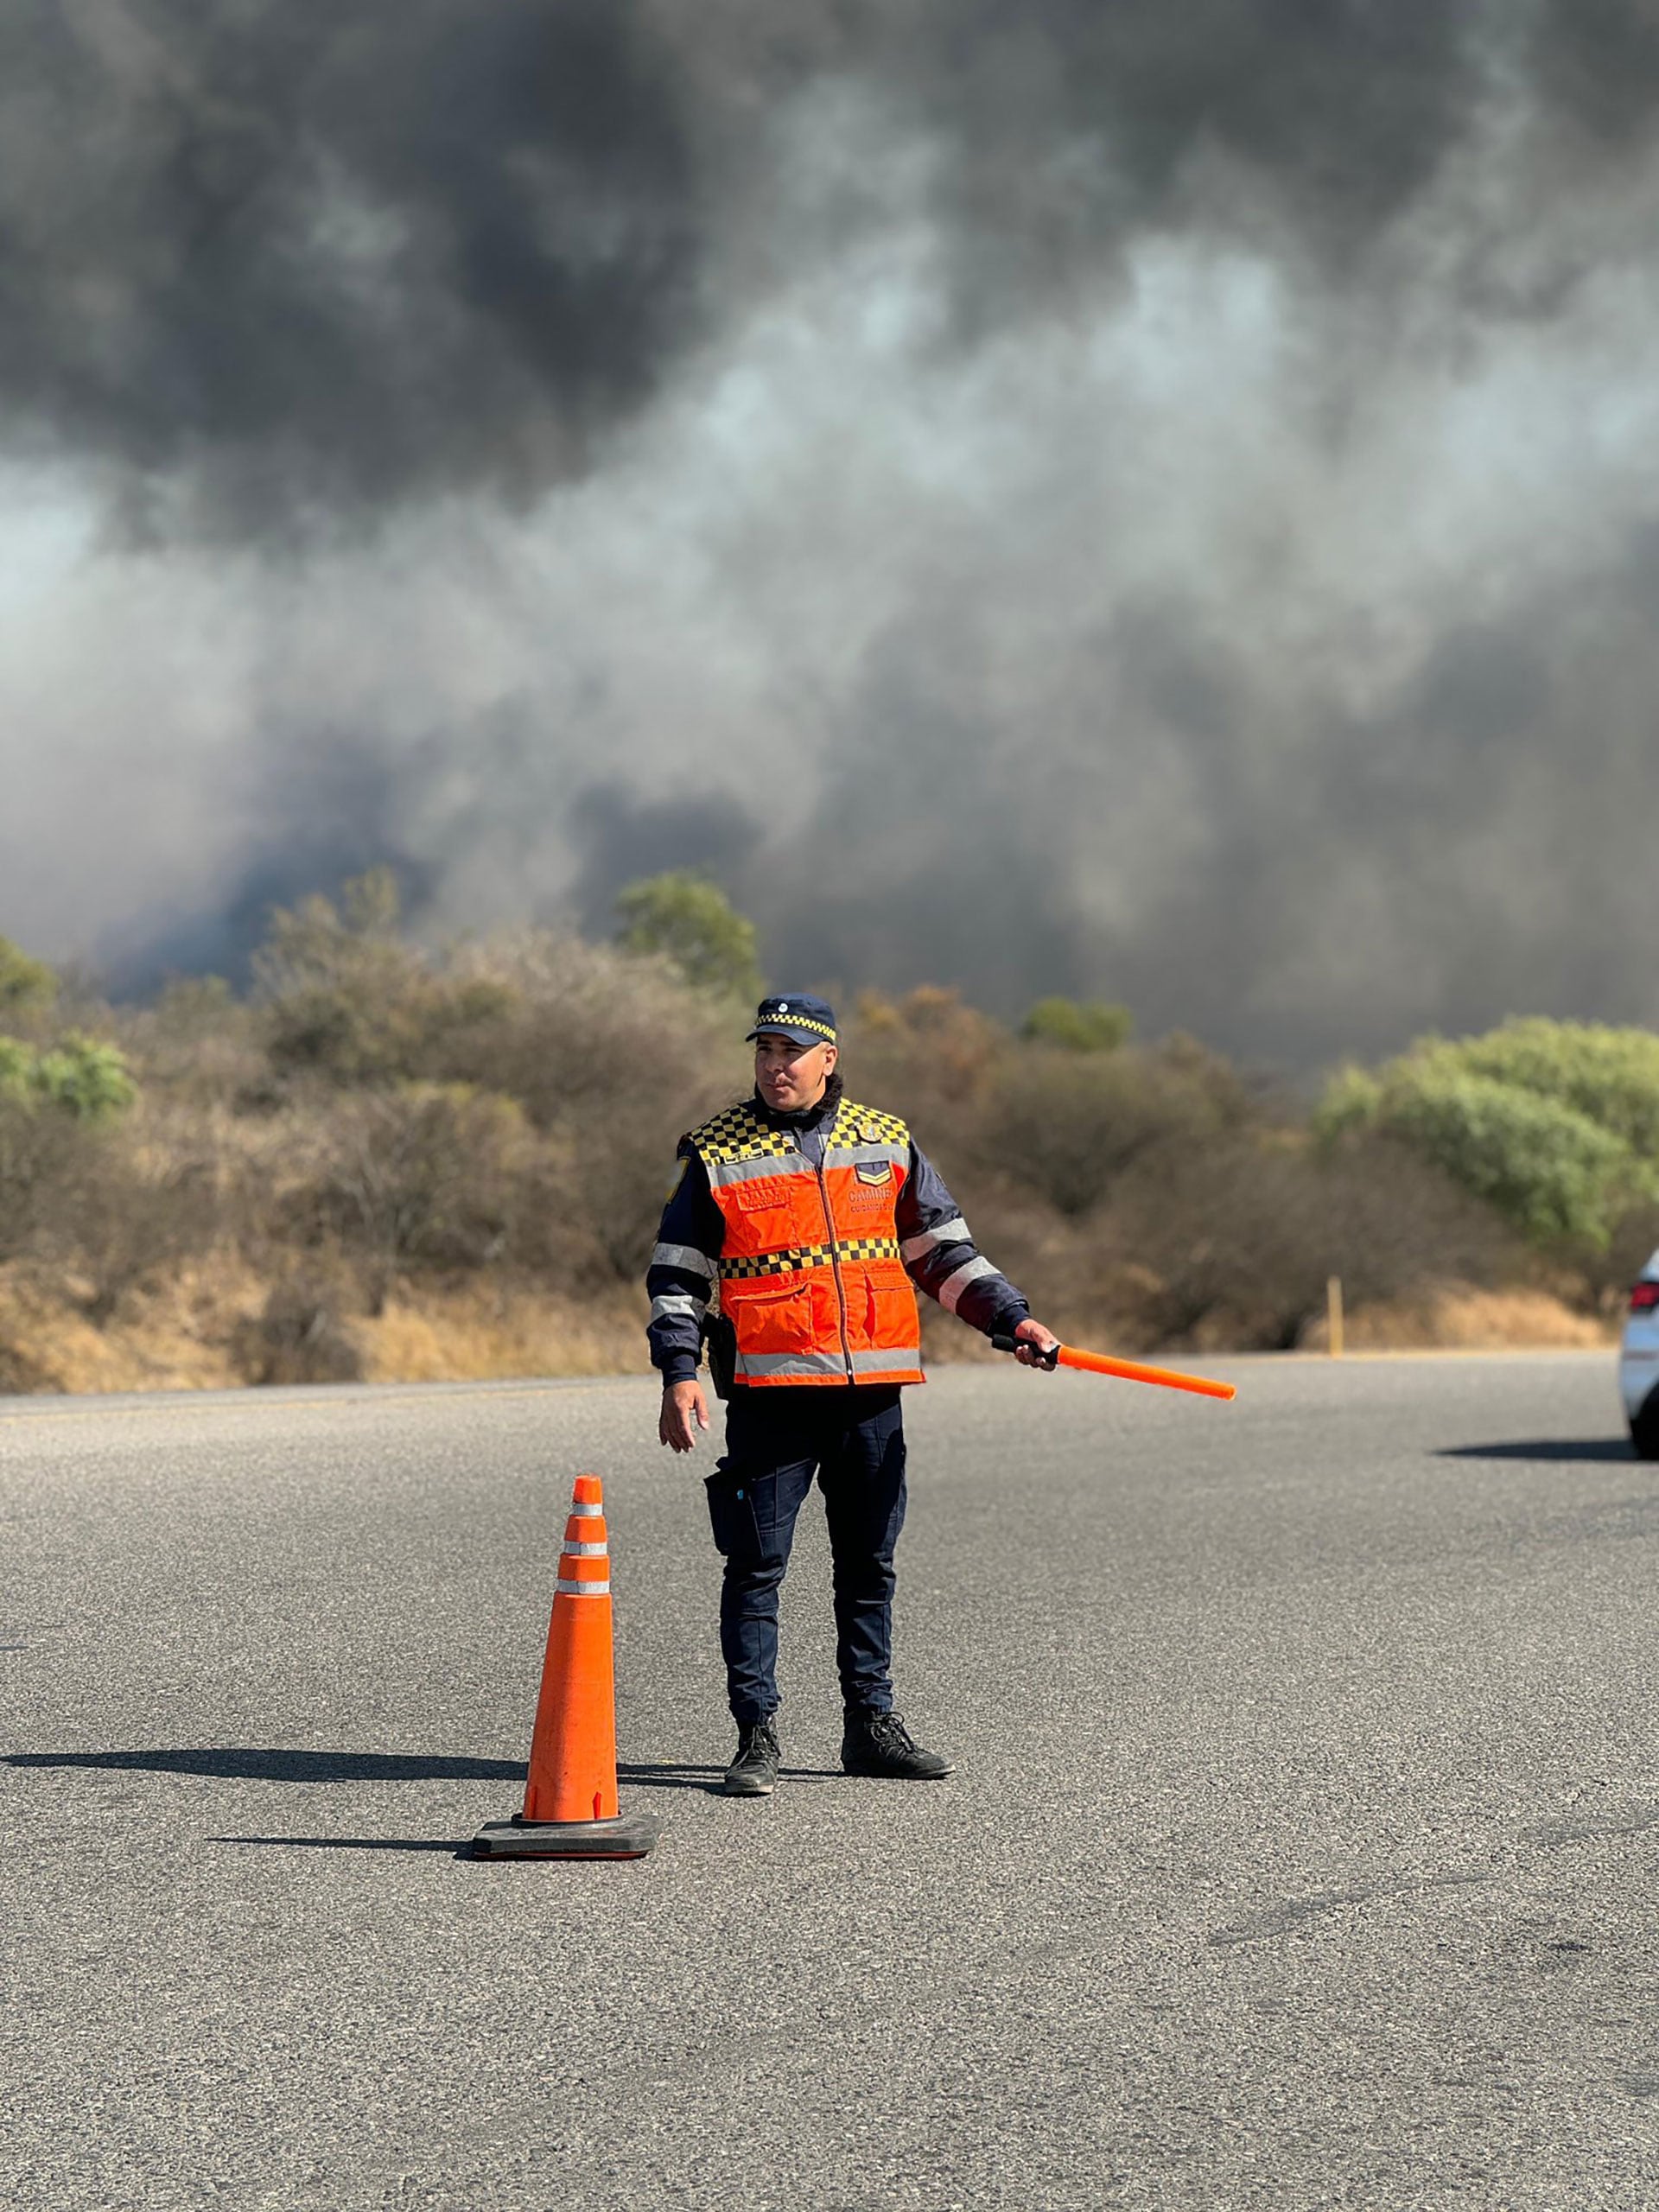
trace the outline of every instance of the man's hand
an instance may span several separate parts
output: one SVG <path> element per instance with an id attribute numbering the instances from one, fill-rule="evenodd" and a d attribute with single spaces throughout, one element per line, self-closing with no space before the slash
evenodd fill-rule
<path id="1" fill-rule="evenodd" d="M 1013 1332 L 1017 1346 L 1015 1356 L 1020 1363 L 1048 1372 L 1053 1371 L 1042 1356 L 1058 1344 L 1060 1340 L 1043 1325 L 1032 1319 L 1027 1319 L 1018 1325 Z"/>
<path id="2" fill-rule="evenodd" d="M 677 1454 L 690 1452 L 695 1448 L 697 1430 L 708 1431 L 709 1423 L 703 1390 L 698 1382 L 691 1380 L 672 1385 L 664 1389 L 659 1421 L 659 1441 Z"/>

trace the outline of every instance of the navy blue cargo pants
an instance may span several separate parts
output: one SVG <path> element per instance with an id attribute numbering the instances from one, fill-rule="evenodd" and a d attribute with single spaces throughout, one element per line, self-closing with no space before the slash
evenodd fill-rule
<path id="1" fill-rule="evenodd" d="M 906 1453 L 899 1388 L 737 1388 L 727 1402 L 727 1450 L 706 1483 L 715 1541 L 726 1560 L 721 1604 L 721 1639 L 731 1711 L 741 1726 L 773 1713 L 779 1702 L 776 1680 L 779 1591 L 786 1572 L 798 1514 L 817 1478 L 824 1497 L 832 1555 L 838 1667 L 843 1701 L 849 1707 L 890 1711 L 893 1559 L 906 1510 Z"/>

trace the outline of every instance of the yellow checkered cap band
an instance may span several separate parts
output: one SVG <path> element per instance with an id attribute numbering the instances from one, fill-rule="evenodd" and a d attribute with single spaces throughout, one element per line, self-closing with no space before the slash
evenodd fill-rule
<path id="1" fill-rule="evenodd" d="M 809 994 L 777 994 L 760 1001 L 748 1038 L 752 1039 L 764 1033 L 782 1033 L 803 1044 L 837 1040 L 837 1027 L 834 1011 L 828 1002 Z"/>

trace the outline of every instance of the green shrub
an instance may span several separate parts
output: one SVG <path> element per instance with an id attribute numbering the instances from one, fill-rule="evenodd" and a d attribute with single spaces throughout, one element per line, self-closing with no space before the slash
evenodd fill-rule
<path id="1" fill-rule="evenodd" d="M 117 1047 L 72 1034 L 39 1056 L 34 1080 L 36 1091 L 48 1103 L 81 1122 L 101 1123 L 124 1112 L 134 1103 L 138 1092 L 124 1056 Z"/>
<path id="2" fill-rule="evenodd" d="M 37 1050 L 10 1038 L 0 1037 L 0 1097 L 23 1107 L 48 1106 L 73 1119 L 90 1123 L 111 1120 L 133 1104 L 138 1092 L 124 1055 L 117 1047 L 71 1033 L 49 1049 Z"/>
<path id="3" fill-rule="evenodd" d="M 1510 1022 L 1484 1036 L 1459 1041 L 1426 1039 L 1374 1076 L 1349 1067 L 1332 1079 L 1315 1116 L 1315 1131 L 1328 1143 L 1367 1128 L 1397 1137 L 1539 1245 L 1605 1248 L 1623 1215 L 1659 1196 L 1659 1034 L 1535 1020 Z"/>
<path id="4" fill-rule="evenodd" d="M 1642 1160 L 1659 1163 L 1659 1033 L 1645 1029 L 1573 1023 L 1533 1018 L 1510 1021 L 1484 1035 L 1436 1048 L 1434 1063 L 1456 1067 L 1560 1103 L 1624 1140 Z"/>

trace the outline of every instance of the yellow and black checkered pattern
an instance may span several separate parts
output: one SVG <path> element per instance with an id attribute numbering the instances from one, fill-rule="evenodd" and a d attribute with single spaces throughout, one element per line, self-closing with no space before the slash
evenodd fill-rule
<path id="1" fill-rule="evenodd" d="M 842 1260 L 859 1261 L 898 1260 L 901 1254 L 897 1239 L 874 1237 L 861 1237 L 838 1241 L 836 1249 L 836 1256 Z"/>
<path id="2" fill-rule="evenodd" d="M 772 1128 L 747 1102 L 721 1111 L 690 1133 L 687 1140 L 708 1165 L 723 1165 L 748 1158 L 791 1156 L 798 1150 L 787 1134 Z"/>
<path id="3" fill-rule="evenodd" d="M 887 1143 L 907 1147 L 911 1141 L 908 1127 L 901 1119 L 843 1099 L 828 1141 L 830 1147 L 845 1147 L 864 1143 Z"/>
<path id="4" fill-rule="evenodd" d="M 719 1260 L 717 1266 L 721 1281 L 751 1280 L 831 1265 L 834 1261 L 898 1261 L 900 1255 L 898 1240 L 867 1237 L 838 1241 L 833 1247 L 829 1243 L 791 1248 L 761 1255 Z"/>
<path id="5" fill-rule="evenodd" d="M 687 1140 L 708 1165 L 726 1165 L 747 1158 L 798 1156 L 798 1147 L 788 1134 L 772 1128 L 747 1101 L 721 1111 L 690 1133 Z M 885 1143 L 907 1147 L 911 1140 L 907 1125 L 899 1118 L 843 1099 L 827 1141 L 830 1148 L 845 1148 L 865 1143 Z"/>

